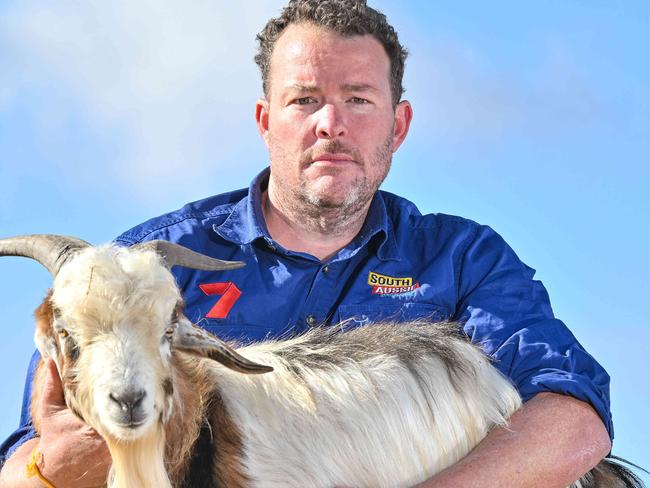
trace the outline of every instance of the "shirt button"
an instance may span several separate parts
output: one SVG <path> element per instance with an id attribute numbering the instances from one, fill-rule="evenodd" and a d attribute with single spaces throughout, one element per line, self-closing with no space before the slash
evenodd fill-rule
<path id="1" fill-rule="evenodd" d="M 306 319 L 307 324 L 311 327 L 315 326 L 317 321 L 315 316 L 313 315 L 308 315 Z"/>
<path id="2" fill-rule="evenodd" d="M 327 265 L 323 267 L 322 270 L 323 273 L 326 274 L 329 272 L 329 265 L 328 267 Z"/>

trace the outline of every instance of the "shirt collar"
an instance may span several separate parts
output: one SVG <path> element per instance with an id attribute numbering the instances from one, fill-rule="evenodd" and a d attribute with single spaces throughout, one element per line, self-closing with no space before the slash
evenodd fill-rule
<path id="1" fill-rule="evenodd" d="M 353 255 L 375 238 L 379 241 L 377 252 L 377 257 L 381 260 L 399 260 L 400 256 L 396 241 L 395 234 L 391 221 L 388 216 L 387 208 L 383 196 L 382 192 L 378 191 L 373 198 L 365 221 L 360 232 L 354 240 L 339 252 L 340 259 L 344 259 Z"/>
<path id="2" fill-rule="evenodd" d="M 270 173 L 270 168 L 267 167 L 254 178 L 249 187 L 248 194 L 233 206 L 229 216 L 220 224 L 215 224 L 213 227 L 214 231 L 223 238 L 238 245 L 249 244 L 259 238 L 264 238 L 269 241 L 271 240 L 270 235 L 266 226 L 262 212 L 262 192 L 267 186 Z"/>
<path id="3" fill-rule="evenodd" d="M 214 231 L 223 238 L 233 243 L 240 245 L 249 244 L 257 239 L 262 238 L 277 249 L 282 247 L 273 241 L 266 226 L 262 211 L 262 192 L 267 186 L 271 168 L 267 167 L 254 178 L 250 185 L 248 195 L 233 206 L 230 214 L 222 223 L 213 225 Z M 382 192 L 377 192 L 374 197 L 363 226 L 356 238 L 336 255 L 332 260 L 341 260 L 350 258 L 365 246 L 376 236 L 382 234 L 377 253 L 378 258 L 382 260 L 396 260 L 400 259 L 393 228 L 388 215 Z"/>

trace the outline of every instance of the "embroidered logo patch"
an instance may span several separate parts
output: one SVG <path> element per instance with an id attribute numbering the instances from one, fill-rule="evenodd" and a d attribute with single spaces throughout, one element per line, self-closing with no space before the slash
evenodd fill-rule
<path id="1" fill-rule="evenodd" d="M 212 308 L 205 317 L 209 318 L 220 319 L 226 318 L 232 307 L 241 295 L 241 292 L 235 284 L 229 281 L 230 282 L 222 282 L 199 284 L 199 288 L 208 296 L 221 295 L 221 297 Z"/>
<path id="2" fill-rule="evenodd" d="M 368 277 L 368 285 L 372 286 L 372 293 L 380 295 L 395 294 L 400 294 L 410 292 L 420 287 L 420 283 L 414 282 L 412 277 L 393 277 L 370 271 Z"/>

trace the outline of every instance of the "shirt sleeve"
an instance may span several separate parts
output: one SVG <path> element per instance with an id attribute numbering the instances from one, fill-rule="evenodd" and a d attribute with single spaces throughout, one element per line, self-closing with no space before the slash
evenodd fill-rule
<path id="1" fill-rule="evenodd" d="M 562 321 L 554 317 L 547 291 L 541 282 L 533 279 L 535 271 L 521 262 L 514 252 L 496 232 L 485 226 L 477 226 L 461 261 L 459 269 L 459 307 L 455 318 L 464 323 L 464 330 L 474 342 L 481 345 L 487 353 L 494 358 L 495 366 L 515 384 L 524 402 L 541 392 L 552 392 L 569 395 L 592 405 L 600 416 L 612 440 L 614 435 L 610 409 L 609 375 L 593 357 L 589 355 Z"/>
<path id="2" fill-rule="evenodd" d="M 32 425 L 30 409 L 31 404 L 32 382 L 35 370 L 40 360 L 40 354 L 36 350 L 32 356 L 28 369 L 25 382 L 19 427 L 0 445 L 0 469 L 17 448 L 27 441 L 33 438 L 37 435 Z"/>

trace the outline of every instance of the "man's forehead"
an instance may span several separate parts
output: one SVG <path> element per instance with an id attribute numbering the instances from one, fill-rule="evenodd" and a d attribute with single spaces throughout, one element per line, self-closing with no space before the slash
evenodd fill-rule
<path id="1" fill-rule="evenodd" d="M 296 24 L 288 27 L 276 43 L 271 60 L 271 78 L 279 82 L 282 90 L 300 88 L 306 91 L 318 88 L 319 75 L 336 73 L 340 84 L 348 85 L 347 88 L 378 88 L 372 78 L 377 78 L 383 85 L 389 75 L 390 65 L 388 56 L 380 42 L 370 35 L 343 36 L 331 30 L 309 24 Z"/>
<path id="2" fill-rule="evenodd" d="M 354 82 L 342 81 L 338 84 L 338 88 L 343 91 L 352 92 L 379 92 L 379 89 L 371 84 L 362 82 Z M 303 93 L 318 93 L 322 88 L 318 83 L 307 82 L 303 83 L 297 82 L 288 82 L 285 87 L 286 91 L 293 91 Z"/>
<path id="3" fill-rule="evenodd" d="M 272 58 L 277 57 L 283 60 L 298 60 L 305 57 L 316 57 L 339 56 L 344 53 L 354 52 L 365 53 L 368 58 L 384 59 L 388 62 L 388 57 L 381 43 L 371 34 L 357 35 L 343 35 L 333 30 L 310 23 L 301 23 L 288 26 L 278 39 L 273 50 Z"/>

